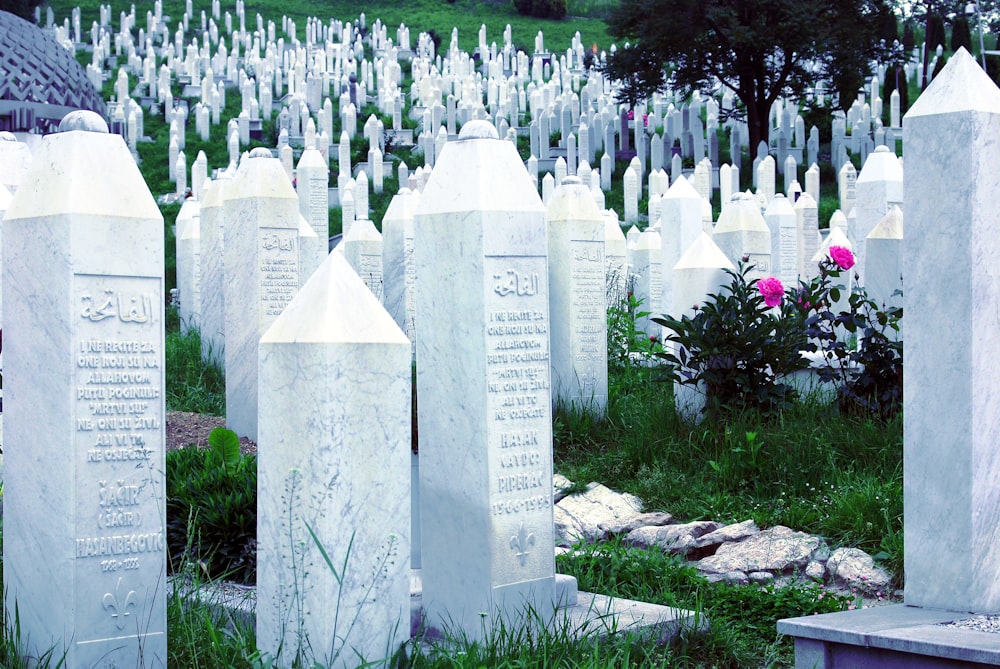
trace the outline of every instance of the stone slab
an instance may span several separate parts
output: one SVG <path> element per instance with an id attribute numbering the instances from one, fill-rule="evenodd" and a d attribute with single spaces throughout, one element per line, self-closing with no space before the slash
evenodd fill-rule
<path id="1" fill-rule="evenodd" d="M 840 647 L 856 647 L 860 649 L 880 649 L 891 653 L 869 653 L 869 659 L 843 665 L 835 661 L 817 664 L 817 668 L 840 666 L 865 667 L 913 667 L 1000 666 L 1000 634 L 949 627 L 942 624 L 970 617 L 968 613 L 923 608 L 900 604 L 850 611 L 779 620 L 777 626 L 779 633 L 796 637 L 796 666 L 813 666 L 813 657 L 836 656 L 863 658 L 863 654 Z M 817 642 L 824 647 L 817 656 L 815 643 L 802 643 L 803 662 L 800 662 L 800 644 L 803 640 Z"/>

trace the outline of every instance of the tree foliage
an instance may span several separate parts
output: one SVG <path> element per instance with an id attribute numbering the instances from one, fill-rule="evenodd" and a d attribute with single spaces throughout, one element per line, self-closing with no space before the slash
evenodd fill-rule
<path id="1" fill-rule="evenodd" d="M 566 0 L 514 0 L 514 5 L 519 14 L 536 18 L 555 19 L 561 19 L 565 17 L 567 13 L 567 4 Z"/>
<path id="2" fill-rule="evenodd" d="M 833 3 L 820 0 L 623 0 L 607 22 L 611 35 L 632 41 L 609 57 L 604 70 L 613 79 L 624 83 L 624 96 L 636 96 L 643 90 L 647 96 L 667 85 L 684 92 L 711 89 L 718 83 L 732 90 L 744 105 L 749 126 L 751 146 L 767 137 L 769 108 L 779 96 L 800 96 L 821 77 L 827 78 L 842 95 L 840 104 L 848 106 L 870 72 L 869 65 L 880 49 L 879 27 L 888 25 L 883 13 L 891 12 L 890 0 L 839 0 Z"/>
<path id="3" fill-rule="evenodd" d="M 37 3 L 30 0 L 0 0 L 0 11 L 5 11 L 20 17 L 33 23 L 34 21 L 34 8 Z"/>

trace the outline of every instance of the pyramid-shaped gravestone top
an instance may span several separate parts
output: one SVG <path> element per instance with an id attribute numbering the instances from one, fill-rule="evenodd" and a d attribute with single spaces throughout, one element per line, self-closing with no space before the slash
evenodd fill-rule
<path id="1" fill-rule="evenodd" d="M 421 528 L 423 603 L 428 625 L 441 629 L 447 626 L 477 639 L 488 632 L 496 615 L 511 624 L 524 619 L 529 607 L 543 620 L 548 620 L 556 603 L 552 499 L 552 447 L 549 342 L 549 300 L 545 208 L 513 144 L 497 138 L 496 130 L 486 121 L 467 122 L 458 140 L 446 143 L 423 192 L 414 220 L 416 281 L 417 383 L 419 402 Z"/>
<path id="2" fill-rule="evenodd" d="M 996 485 L 1000 464 L 996 454 L 996 435 L 1000 433 L 1000 395 L 987 390 L 1000 384 L 995 352 L 1000 345 L 995 315 L 1000 306 L 1000 278 L 994 270 L 1000 247 L 997 195 L 1000 191 L 1000 171 L 995 148 L 1000 142 L 1000 91 L 970 55 L 961 49 L 928 87 L 904 118 L 907 173 L 905 184 L 907 234 L 903 246 L 903 266 L 906 270 L 905 312 L 907 337 L 904 382 L 904 471 L 906 604 L 965 611 L 1000 611 L 1000 488 Z"/>
<path id="3" fill-rule="evenodd" d="M 106 133 L 77 130 L 49 135 L 43 138 L 3 220 L 5 372 L 3 529 L 5 606 L 10 620 L 18 611 L 18 624 L 32 657 L 50 651 L 71 666 L 165 666 L 167 661 L 165 567 L 164 430 L 163 219 L 122 137 Z"/>
<path id="4" fill-rule="evenodd" d="M 258 501 L 258 572 L 257 647 L 275 657 L 281 648 L 279 666 L 290 666 L 298 651 L 309 653 L 323 666 L 354 667 L 361 659 L 378 662 L 407 638 L 410 620 L 409 544 L 410 508 L 411 349 L 408 339 L 340 254 L 332 252 L 261 338 L 259 351 L 260 387 L 258 486 L 262 493 Z M 346 559 L 347 569 L 338 575 L 325 564 L 319 545 L 340 569 Z"/>

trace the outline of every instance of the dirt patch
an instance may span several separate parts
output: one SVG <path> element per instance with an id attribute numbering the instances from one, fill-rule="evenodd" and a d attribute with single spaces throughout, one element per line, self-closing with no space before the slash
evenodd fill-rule
<path id="1" fill-rule="evenodd" d="M 225 427 L 225 417 L 211 416 L 190 412 L 166 411 L 166 447 L 168 451 L 191 445 L 203 448 L 208 446 L 208 437 L 212 430 L 219 427 Z M 256 454 L 257 450 L 256 444 L 247 438 L 240 438 L 241 450 L 244 454 Z"/>

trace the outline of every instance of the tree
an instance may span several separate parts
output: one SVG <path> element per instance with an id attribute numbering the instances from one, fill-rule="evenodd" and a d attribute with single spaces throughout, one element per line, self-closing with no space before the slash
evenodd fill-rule
<path id="1" fill-rule="evenodd" d="M 973 50 L 971 33 L 968 18 L 964 15 L 958 15 L 952 22 L 951 47 L 951 51 L 957 51 L 960 47 L 964 47 L 971 53 Z"/>
<path id="2" fill-rule="evenodd" d="M 34 8 L 37 3 L 32 0 L 0 0 L 0 11 L 4 11 L 8 12 L 34 23 Z"/>
<path id="3" fill-rule="evenodd" d="M 648 95 L 669 85 L 683 92 L 710 89 L 718 82 L 732 90 L 745 107 L 752 146 L 767 138 L 770 107 L 779 96 L 799 96 L 821 76 L 833 80 L 835 89 L 855 87 L 849 98 L 840 102 L 849 105 L 860 84 L 869 73 L 868 65 L 881 47 L 876 35 L 884 13 L 891 11 L 888 0 L 683 0 L 622 0 L 607 22 L 610 34 L 631 42 L 609 57 L 604 69 L 609 78 L 626 83 L 626 91 L 634 94 L 638 86 Z M 658 64 L 658 76 L 652 77 L 647 64 Z M 635 66 L 647 66 L 641 72 Z"/>

